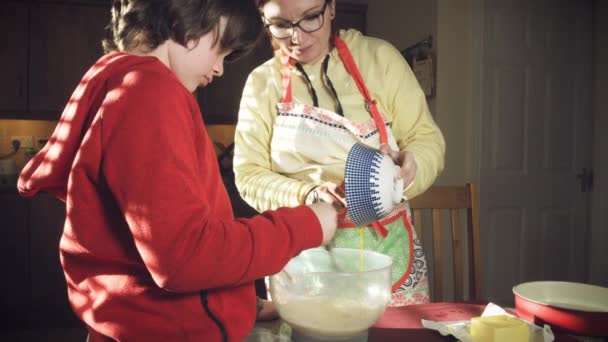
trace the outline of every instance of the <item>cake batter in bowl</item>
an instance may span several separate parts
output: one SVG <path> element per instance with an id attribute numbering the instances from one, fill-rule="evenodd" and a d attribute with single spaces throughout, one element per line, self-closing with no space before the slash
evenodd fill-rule
<path id="1" fill-rule="evenodd" d="M 366 341 L 367 331 L 382 315 L 390 299 L 391 291 L 391 276 L 392 260 L 389 256 L 372 251 L 346 248 L 334 248 L 332 251 L 339 266 L 339 273 L 332 264 L 331 257 L 325 248 L 316 248 L 305 251 L 290 261 L 283 271 L 270 278 L 270 293 L 280 315 L 293 329 L 293 338 L 295 342 L 308 341 Z"/>

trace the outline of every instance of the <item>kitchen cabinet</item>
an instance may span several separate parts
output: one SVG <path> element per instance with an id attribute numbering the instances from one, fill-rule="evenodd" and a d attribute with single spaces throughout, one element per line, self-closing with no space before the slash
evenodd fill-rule
<path id="1" fill-rule="evenodd" d="M 65 219 L 65 204 L 49 195 L 42 193 L 28 199 L 20 197 L 15 190 L 0 192 L 0 208 L 7 209 L 2 211 L 2 232 L 3 238 L 0 244 L 0 263 L 5 281 L 0 282 L 0 304 L 5 317 L 0 324 L 0 331 L 48 328 L 81 327 L 81 323 L 72 312 L 68 302 L 66 284 L 59 258 L 59 244 Z"/>
<path id="2" fill-rule="evenodd" d="M 110 6 L 107 1 L 96 0 L 84 1 L 53 1 L 31 0 L 29 1 L 9 1 L 4 5 L 0 15 L 0 25 L 3 44 L 0 59 L 0 72 L 4 75 L 0 86 L 3 96 L 0 100 L 0 118 L 58 120 L 63 109 L 83 74 L 104 53 L 101 44 L 105 27 L 110 21 Z"/>
<path id="3" fill-rule="evenodd" d="M 14 327 L 19 328 L 24 326 L 27 319 L 29 309 L 28 305 L 30 296 L 29 285 L 29 272 L 27 266 L 29 262 L 29 235 L 27 227 L 28 214 L 29 210 L 27 200 L 20 197 L 15 194 L 5 193 L 0 193 L 0 198 L 2 237 L 0 244 L 0 265 L 3 281 L 0 282 L 0 306 L 3 318 L 0 322 L 0 328 Z"/>
<path id="4" fill-rule="evenodd" d="M 11 2 L 3 5 L 0 14 L 0 32 L 3 36 L 2 43 L 0 46 L 0 70 L 2 73 L 2 81 L 0 81 L 0 109 L 4 109 L 14 111 L 25 111 L 27 108 L 27 61 L 28 51 L 27 47 L 28 31 L 28 8 L 22 3 Z"/>
<path id="5" fill-rule="evenodd" d="M 84 73 L 104 53 L 100 42 L 104 35 L 104 27 L 109 23 L 110 15 L 109 7 L 96 5 L 42 3 L 31 6 L 31 23 L 30 54 L 29 63 L 30 67 L 29 88 L 29 110 L 33 112 L 47 112 L 50 119 L 58 119 L 63 109 Z"/>
<path id="6" fill-rule="evenodd" d="M 3 43 L 0 58 L 0 71 L 4 77 L 0 87 L 3 95 L 0 99 L 0 118 L 58 120 L 64 107 L 83 74 L 102 54 L 101 40 L 110 18 L 110 4 L 104 0 L 33 0 L 23 1 L 9 0 L 3 6 L 0 16 L 0 26 Z M 246 78 L 250 71 L 271 57 L 272 53 L 268 40 L 264 39 L 251 55 L 226 66 L 224 76 L 216 80 L 209 86 L 196 93 L 206 124 L 236 124 L 241 94 Z M 333 24 L 338 28 L 355 28 L 364 32 L 367 5 L 338 3 L 336 7 L 336 18 Z"/>
<path id="7" fill-rule="evenodd" d="M 65 220 L 65 204 L 49 194 L 41 193 L 29 199 L 30 212 L 28 224 L 29 228 L 29 243 L 30 251 L 29 255 L 30 285 L 31 296 L 30 301 L 30 311 L 29 324 L 39 328 L 47 327 L 51 328 L 80 326 L 80 322 L 71 310 L 68 299 L 66 283 L 59 256 L 59 244 Z"/>

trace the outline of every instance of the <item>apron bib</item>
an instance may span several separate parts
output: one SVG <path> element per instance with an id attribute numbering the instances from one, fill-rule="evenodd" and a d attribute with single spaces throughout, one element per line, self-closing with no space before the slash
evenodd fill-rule
<path id="1" fill-rule="evenodd" d="M 344 169 L 348 153 L 353 145 L 358 142 L 376 148 L 387 142 L 394 151 L 398 149 L 395 138 L 388 123 L 378 111 L 375 100 L 373 100 L 345 43 L 336 34 L 334 43 L 345 66 L 366 101 L 366 109 L 371 115 L 371 119 L 363 123 L 356 123 L 334 112 L 318 107 L 292 102 L 291 71 L 292 60 L 286 55 L 281 55 L 282 71 L 282 86 L 283 90 L 281 103 L 277 104 L 277 117 L 275 121 L 271 143 L 271 166 L 274 171 L 295 179 L 317 183 L 328 181 L 337 184 L 343 184 Z M 425 257 L 419 240 L 412 226 L 407 201 L 403 201 L 392 210 L 388 217 L 367 227 L 355 227 L 348 216 L 342 217 L 334 239 L 336 247 L 355 248 L 361 247 L 388 255 L 393 258 L 391 306 L 429 303 L 429 290 Z M 335 174 L 325 173 L 319 165 L 334 165 L 339 171 Z"/>

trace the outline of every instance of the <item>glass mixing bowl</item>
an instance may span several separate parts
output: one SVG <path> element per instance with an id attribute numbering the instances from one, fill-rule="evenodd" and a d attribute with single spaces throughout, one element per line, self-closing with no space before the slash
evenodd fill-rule
<path id="1" fill-rule="evenodd" d="M 392 260 L 389 256 L 372 251 L 344 248 L 333 248 L 331 252 L 334 256 L 337 266 L 333 264 L 329 252 L 323 248 L 308 249 L 291 260 L 281 272 L 270 277 L 270 291 L 271 297 L 282 319 L 292 326 L 295 341 L 313 341 L 366 340 L 368 330 L 380 317 L 384 312 L 391 296 L 391 278 Z"/>

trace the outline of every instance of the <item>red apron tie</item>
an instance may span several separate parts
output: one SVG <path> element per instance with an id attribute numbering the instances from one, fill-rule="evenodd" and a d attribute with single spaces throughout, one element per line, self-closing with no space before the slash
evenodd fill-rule
<path id="1" fill-rule="evenodd" d="M 283 90 L 281 103 L 292 103 L 292 95 L 291 74 L 290 67 L 294 62 L 289 56 L 285 54 L 281 54 L 280 60 L 282 67 L 281 72 L 282 70 L 282 88 Z"/>
<path id="2" fill-rule="evenodd" d="M 366 108 L 370 113 L 379 131 L 381 144 L 388 144 L 388 139 L 385 124 L 377 108 L 377 101 L 371 97 L 371 95 L 355 62 L 347 46 L 341 38 L 336 34 L 334 38 L 334 43 L 337 48 L 347 70 L 354 80 L 359 90 L 366 100 Z"/>
<path id="3" fill-rule="evenodd" d="M 347 46 L 341 38 L 336 34 L 334 37 L 334 43 L 343 62 L 347 71 L 354 80 L 360 92 L 364 96 L 366 103 L 366 108 L 371 115 L 378 129 L 380 138 L 380 144 L 388 144 L 388 137 L 384 121 L 377 108 L 377 101 L 371 97 L 371 94 L 366 86 L 362 76 Z M 281 103 L 292 103 L 291 66 L 296 62 L 283 52 L 280 58 L 281 63 L 282 83 L 283 90 Z"/>
<path id="4" fill-rule="evenodd" d="M 382 225 L 379 221 L 375 221 L 377 222 L 373 222 L 371 225 L 383 238 L 387 238 L 386 237 L 389 233 L 388 229 Z"/>

